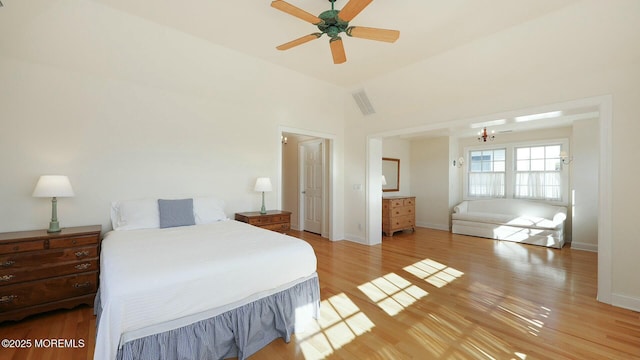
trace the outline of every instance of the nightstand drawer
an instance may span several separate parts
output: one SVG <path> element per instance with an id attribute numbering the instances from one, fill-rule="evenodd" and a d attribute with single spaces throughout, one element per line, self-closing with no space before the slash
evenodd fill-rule
<path id="1" fill-rule="evenodd" d="M 97 245 L 78 248 L 58 249 L 46 251 L 41 251 L 30 253 L 22 253 L 0 256 L 0 272 L 6 269 L 18 270 L 36 266 L 45 266 L 58 263 L 94 258 L 98 258 L 98 249 Z"/>
<path id="2" fill-rule="evenodd" d="M 45 240 L 36 240 L 34 241 L 29 241 L 14 243 L 0 244 L 0 254 L 6 254 L 22 252 L 38 250 L 42 250 L 45 249 Z"/>
<path id="3" fill-rule="evenodd" d="M 264 225 L 281 223 L 282 222 L 287 221 L 288 217 L 286 218 L 283 216 L 259 216 L 261 217 L 251 218 L 249 220 L 249 224 L 254 225 Z"/>
<path id="4" fill-rule="evenodd" d="M 278 224 L 270 224 L 261 226 L 262 228 L 274 231 L 282 232 L 286 232 L 290 230 L 290 226 L 289 223 L 282 223 Z"/>
<path id="5" fill-rule="evenodd" d="M 56 239 L 51 239 L 49 245 L 50 248 L 65 248 L 84 245 L 93 244 L 97 244 L 98 240 L 98 236 L 81 236 L 77 237 L 72 237 Z"/>
<path id="6" fill-rule="evenodd" d="M 19 270 L 15 269 L 10 269 L 0 270 L 0 287 L 6 285 L 22 282 L 44 279 L 52 277 L 80 273 L 95 271 L 99 270 L 98 260 L 94 258 L 94 259 L 85 261 L 64 263 L 57 265 Z"/>
<path id="7" fill-rule="evenodd" d="M 61 277 L 0 287 L 0 312 L 8 311 L 20 308 L 64 299 L 88 294 L 95 293 L 97 289 L 97 272 L 85 274 Z"/>

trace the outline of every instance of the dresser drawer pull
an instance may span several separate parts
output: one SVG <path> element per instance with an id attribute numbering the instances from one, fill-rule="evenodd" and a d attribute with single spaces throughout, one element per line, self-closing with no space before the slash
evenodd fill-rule
<path id="1" fill-rule="evenodd" d="M 91 263 L 85 263 L 81 264 L 75 265 L 75 268 L 79 270 L 85 270 L 91 267 Z"/>
<path id="2" fill-rule="evenodd" d="M 73 286 L 75 288 L 86 288 L 91 286 L 93 284 L 90 282 L 85 282 L 81 283 L 74 283 Z"/>
<path id="3" fill-rule="evenodd" d="M 3 263 L 0 263 L 0 267 L 9 267 L 13 265 L 14 263 L 15 265 L 15 261 L 12 261 L 10 260 Z"/>
<path id="4" fill-rule="evenodd" d="M 1 277 L 0 278 L 0 282 L 5 282 L 9 281 L 16 276 L 12 274 L 8 274 L 10 275 L 5 275 Z"/>
<path id="5" fill-rule="evenodd" d="M 89 255 L 89 251 L 84 250 L 86 251 L 81 251 L 75 252 L 76 257 L 79 258 L 85 257 Z"/>
<path id="6" fill-rule="evenodd" d="M 5 304 L 13 302 L 13 300 L 17 299 L 18 296 L 14 295 L 7 295 L 9 296 L 4 296 L 0 297 L 0 304 Z"/>

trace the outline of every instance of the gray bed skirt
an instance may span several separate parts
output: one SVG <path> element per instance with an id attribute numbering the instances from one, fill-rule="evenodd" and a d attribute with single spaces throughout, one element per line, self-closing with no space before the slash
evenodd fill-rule
<path id="1" fill-rule="evenodd" d="M 216 316 L 175 329 L 128 341 L 119 348 L 116 360 L 170 360 L 205 359 L 223 359 L 233 357 L 245 359 L 281 336 L 287 344 L 296 329 L 296 309 L 306 309 L 306 313 L 315 317 L 319 314 L 320 300 L 319 278 L 314 276 L 289 288 L 222 313 Z M 98 314 L 101 309 L 98 295 L 95 310 Z"/>

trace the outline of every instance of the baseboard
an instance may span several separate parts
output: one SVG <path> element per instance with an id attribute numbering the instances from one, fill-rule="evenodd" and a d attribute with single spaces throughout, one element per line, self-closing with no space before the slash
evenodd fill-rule
<path id="1" fill-rule="evenodd" d="M 421 227 L 428 228 L 432 229 L 445 231 L 449 231 L 450 229 L 448 224 L 437 224 L 421 222 L 416 222 L 416 226 Z"/>
<path id="2" fill-rule="evenodd" d="M 581 250 L 586 251 L 594 252 L 598 252 L 598 246 L 597 244 L 593 244 L 576 242 L 571 242 L 570 245 L 571 249 Z"/>
<path id="3" fill-rule="evenodd" d="M 640 298 L 637 298 L 624 295 L 616 294 L 612 294 L 612 305 L 623 308 L 635 311 L 640 312 Z"/>

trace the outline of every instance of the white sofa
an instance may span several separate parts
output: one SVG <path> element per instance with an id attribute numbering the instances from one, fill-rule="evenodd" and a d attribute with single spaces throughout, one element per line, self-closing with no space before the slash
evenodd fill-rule
<path id="1" fill-rule="evenodd" d="M 464 201 L 456 206 L 452 215 L 452 233 L 461 234 L 523 243 L 558 248 L 562 248 L 564 244 L 564 224 L 567 212 L 567 208 L 534 201 L 514 199 L 490 199 L 486 200 L 472 200 Z"/>

